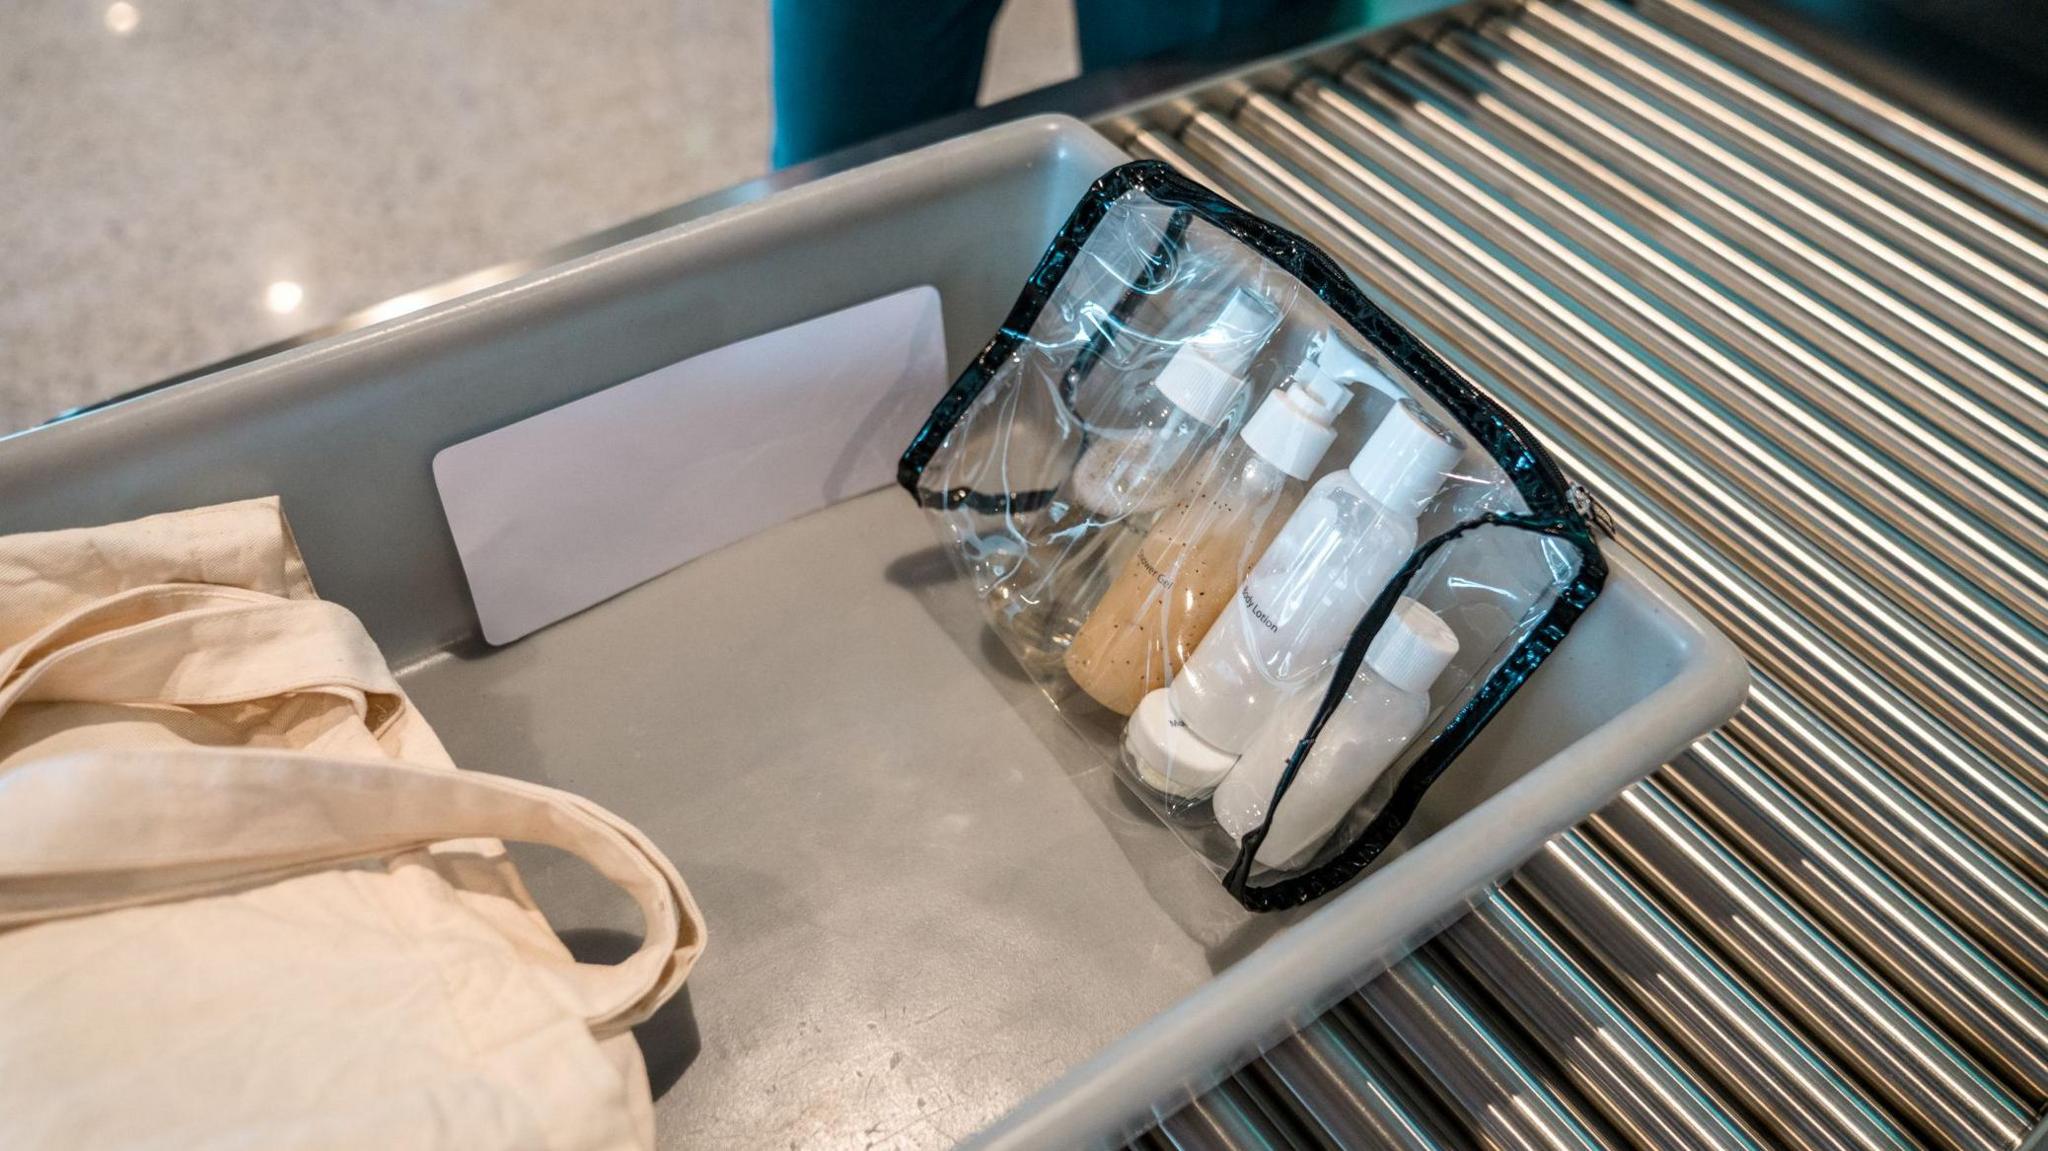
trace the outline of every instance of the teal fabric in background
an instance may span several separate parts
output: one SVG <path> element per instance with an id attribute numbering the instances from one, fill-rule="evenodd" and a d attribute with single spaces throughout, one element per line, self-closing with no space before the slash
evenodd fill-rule
<path id="1" fill-rule="evenodd" d="M 774 125 L 774 164 L 779 168 L 974 106 L 989 34 L 1003 0 L 772 0 Z M 1236 28 L 1246 28 L 1285 9 L 1296 19 L 1306 10 L 1321 17 L 1328 32 L 1388 22 L 1441 5 L 1441 0 L 1073 0 L 1083 71 L 1114 67 L 1211 40 Z"/>

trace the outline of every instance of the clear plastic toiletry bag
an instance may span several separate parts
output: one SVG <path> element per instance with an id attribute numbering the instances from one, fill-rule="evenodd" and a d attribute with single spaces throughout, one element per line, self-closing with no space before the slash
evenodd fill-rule
<path id="1" fill-rule="evenodd" d="M 1599 592 L 1605 575 L 1586 499 L 1524 428 L 1366 298 L 1322 251 L 1155 162 L 1133 162 L 1101 177 L 1064 225 L 999 332 L 936 407 L 902 459 L 898 480 L 920 500 L 982 601 L 987 621 L 1049 699 L 1248 909 L 1279 909 L 1321 896 L 1367 868 L 1408 820 L 1427 789 L 1557 645 Z"/>

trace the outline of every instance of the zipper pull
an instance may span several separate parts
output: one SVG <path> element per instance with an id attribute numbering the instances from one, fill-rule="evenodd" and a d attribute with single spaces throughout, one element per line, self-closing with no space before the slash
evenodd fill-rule
<path id="1" fill-rule="evenodd" d="M 1588 489 L 1573 481 L 1568 487 L 1566 495 L 1567 501 L 1574 511 L 1589 522 L 1600 533 L 1611 539 L 1618 539 L 1618 528 L 1611 514 L 1596 501 Z"/>

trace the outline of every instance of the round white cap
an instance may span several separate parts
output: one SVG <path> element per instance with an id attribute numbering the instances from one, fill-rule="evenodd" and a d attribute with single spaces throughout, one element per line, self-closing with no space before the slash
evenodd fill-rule
<path id="1" fill-rule="evenodd" d="M 1244 374 L 1277 322 L 1277 314 L 1262 296 L 1241 290 L 1233 294 L 1217 319 L 1202 333 L 1179 348 L 1153 382 L 1156 389 L 1171 402 L 1203 424 L 1213 427 L 1221 423 L 1246 383 Z"/>
<path id="2" fill-rule="evenodd" d="M 1198 799 L 1210 793 L 1237 762 L 1238 757 L 1213 746 L 1191 732 L 1173 713 L 1166 688 L 1148 692 L 1132 715 L 1125 729 L 1124 750 L 1128 761 L 1143 783 L 1157 791 L 1176 798 Z"/>
<path id="3" fill-rule="evenodd" d="M 1376 673 L 1399 689 L 1414 694 L 1426 694 L 1460 648 L 1456 635 L 1438 615 L 1412 598 L 1401 596 L 1391 614 L 1368 648 L 1366 662 Z"/>
<path id="4" fill-rule="evenodd" d="M 1335 378 L 1311 370 L 1305 375 L 1297 375 L 1287 387 L 1269 394 L 1239 434 L 1254 451 L 1294 479 L 1308 479 L 1335 439 L 1335 419 L 1353 398 L 1348 389 Z"/>
<path id="5" fill-rule="evenodd" d="M 1413 516 L 1431 503 L 1445 476 L 1465 452 L 1461 439 L 1411 399 L 1403 398 L 1388 413 L 1349 466 L 1349 472 L 1367 495 L 1389 510 Z"/>

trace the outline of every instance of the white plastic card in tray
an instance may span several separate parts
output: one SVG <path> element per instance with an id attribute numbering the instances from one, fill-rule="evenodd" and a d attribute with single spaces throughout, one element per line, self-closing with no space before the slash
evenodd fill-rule
<path id="1" fill-rule="evenodd" d="M 695 356 L 448 448 L 434 456 L 434 475 L 486 641 L 506 644 L 754 532 L 890 482 L 897 457 L 947 383 L 940 299 L 936 288 L 921 285 Z"/>

